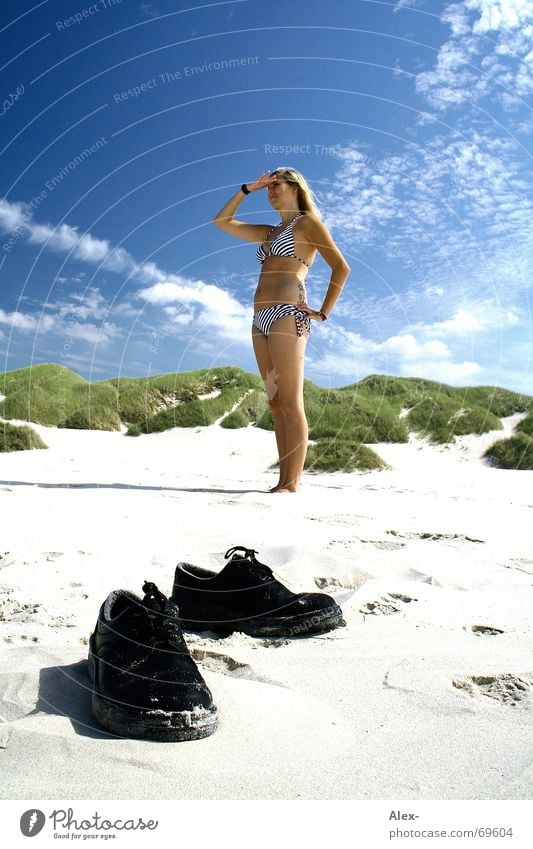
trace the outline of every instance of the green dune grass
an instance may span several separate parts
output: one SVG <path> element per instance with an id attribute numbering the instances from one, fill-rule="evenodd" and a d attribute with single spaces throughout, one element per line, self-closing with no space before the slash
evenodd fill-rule
<path id="1" fill-rule="evenodd" d="M 75 413 L 79 406 L 75 391 L 89 386 L 87 381 L 73 372 L 56 364 L 44 364 L 28 368 L 21 369 L 5 373 L 0 381 L 0 393 L 6 396 L 4 401 L 0 403 L 0 416 L 4 418 L 31 421 L 45 425 L 58 425 L 60 421 Z"/>
<path id="2" fill-rule="evenodd" d="M 204 369 L 183 373 L 172 373 L 143 378 L 116 378 L 90 383 L 70 370 L 56 364 L 45 364 L 5 373 L 0 381 L 0 392 L 7 397 L 0 404 L 0 417 L 80 429 L 117 430 L 125 426 L 129 436 L 158 432 L 177 427 L 201 427 L 218 421 L 223 428 L 257 427 L 272 431 L 273 421 L 260 377 L 235 367 Z M 384 468 L 385 464 L 366 445 L 388 442 L 405 443 L 411 432 L 434 443 L 449 443 L 462 434 L 479 434 L 502 429 L 501 418 L 518 412 L 528 413 L 517 429 L 519 464 L 512 468 L 531 468 L 526 442 L 533 434 L 533 398 L 495 387 L 454 388 L 431 380 L 371 375 L 355 384 L 336 389 L 322 389 L 306 379 L 304 386 L 304 400 L 312 445 L 308 453 L 307 468 L 317 470 Z M 486 459 L 495 464 L 500 462 L 495 455 Z"/>
<path id="3" fill-rule="evenodd" d="M 221 427 L 231 429 L 246 427 L 257 422 L 264 414 L 268 407 L 268 404 L 265 392 L 261 389 L 253 389 L 243 400 L 239 405 L 237 409 L 229 413 L 224 417 L 220 423 Z"/>
<path id="4" fill-rule="evenodd" d="M 529 436 L 533 436 L 533 413 L 529 413 L 516 427 L 516 431 L 523 433 Z"/>
<path id="5" fill-rule="evenodd" d="M 123 417 L 128 423 L 134 422 L 127 432 L 131 435 L 163 431 L 175 427 L 194 427 L 210 425 L 227 414 L 240 400 L 243 404 L 251 393 L 260 390 L 262 384 L 259 377 L 233 367 L 224 367 L 219 369 L 203 370 L 183 374 L 165 375 L 146 379 L 136 387 L 130 385 L 124 390 L 118 386 Z"/>
<path id="6" fill-rule="evenodd" d="M 533 470 L 533 438 L 525 433 L 517 432 L 514 436 L 496 442 L 485 452 L 484 457 L 493 465 L 503 469 L 529 470 Z"/>
<path id="7" fill-rule="evenodd" d="M 328 472 L 341 471 L 345 472 L 378 470 L 388 468 L 387 464 L 371 449 L 355 440 L 342 438 L 324 438 L 309 447 L 306 458 L 305 469 L 309 471 L 320 472 Z"/>
<path id="8" fill-rule="evenodd" d="M 26 425 L 14 425 L 8 422 L 0 422 L 0 452 L 9 452 L 36 449 L 43 449 L 47 447 L 36 431 Z"/>
<path id="9" fill-rule="evenodd" d="M 518 412 L 525 412 L 533 407 L 533 399 L 510 391 L 493 387 L 479 387 L 457 388 L 432 381 L 414 378 L 400 378 L 372 375 L 352 387 L 348 387 L 340 392 L 356 391 L 364 397 L 369 394 L 375 400 L 380 399 L 383 405 L 388 405 L 396 416 L 404 415 L 402 420 L 408 430 L 433 443 L 449 443 L 457 436 L 468 434 L 480 434 L 502 428 L 500 418 Z"/>

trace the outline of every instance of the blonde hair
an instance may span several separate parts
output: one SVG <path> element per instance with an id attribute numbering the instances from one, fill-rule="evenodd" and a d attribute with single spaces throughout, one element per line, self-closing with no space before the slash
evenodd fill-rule
<path id="1" fill-rule="evenodd" d="M 279 167 L 270 173 L 270 176 L 278 174 L 284 178 L 286 182 L 296 184 L 298 188 L 297 200 L 300 212 L 308 212 L 320 217 L 320 213 L 317 207 L 315 196 L 302 174 L 293 168 Z"/>

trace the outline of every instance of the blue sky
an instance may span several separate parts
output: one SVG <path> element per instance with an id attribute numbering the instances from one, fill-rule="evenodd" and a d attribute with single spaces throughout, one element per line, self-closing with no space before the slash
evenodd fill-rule
<path id="1" fill-rule="evenodd" d="M 328 324 L 313 324 L 305 375 L 322 386 L 348 385 L 371 373 L 426 377 L 459 386 L 490 384 L 533 394 L 532 336 L 531 117 L 533 10 L 530 0 L 389 0 L 263 2 L 242 0 L 214 3 L 121 0 L 18 2 L 3 0 L 0 16 L 2 57 L 0 236 L 0 349 L 3 371 L 44 362 L 58 362 L 92 380 L 235 364 L 256 373 L 250 338 L 251 305 L 258 272 L 254 246 L 216 230 L 210 219 L 241 183 L 284 164 L 302 170 L 317 195 L 323 217 L 353 270 Z M 263 191 L 245 198 L 238 216 L 255 223 L 277 222 Z M 330 271 L 319 257 L 309 274 L 309 303 L 319 309 Z"/>

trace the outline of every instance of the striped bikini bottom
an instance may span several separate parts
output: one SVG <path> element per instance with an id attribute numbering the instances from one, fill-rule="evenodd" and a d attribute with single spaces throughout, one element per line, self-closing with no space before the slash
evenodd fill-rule
<path id="1" fill-rule="evenodd" d="M 293 315 L 295 319 L 297 334 L 300 338 L 303 334 L 304 327 L 309 335 L 311 331 L 311 320 L 305 312 L 290 304 L 276 304 L 276 305 L 265 308 L 254 313 L 252 324 L 255 327 L 268 337 L 273 324 L 279 319 L 288 315 Z"/>

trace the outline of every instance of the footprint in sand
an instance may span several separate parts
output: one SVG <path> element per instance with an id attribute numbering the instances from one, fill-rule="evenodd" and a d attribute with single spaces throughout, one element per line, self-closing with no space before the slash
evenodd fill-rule
<path id="1" fill-rule="evenodd" d="M 364 544 L 369 544 L 380 550 L 390 550 L 390 551 L 402 549 L 406 546 L 406 542 L 396 542 L 385 540 L 375 540 L 359 539 Z"/>
<path id="2" fill-rule="evenodd" d="M 454 542 L 465 542 L 479 544 L 483 544 L 486 541 L 458 533 L 419 532 L 412 532 L 404 533 L 394 530 L 388 530 L 386 533 L 395 537 L 414 540 Z"/>
<path id="3" fill-rule="evenodd" d="M 336 588 L 344 586 L 341 580 L 335 577 L 315 577 L 314 581 L 317 587 L 321 590 L 327 587 L 336 587 Z"/>
<path id="4" fill-rule="evenodd" d="M 417 599 L 398 593 L 390 593 L 381 597 L 376 601 L 372 601 L 368 602 L 360 608 L 360 612 L 366 615 L 388 615 L 399 612 L 402 608 L 398 602 L 407 604 L 413 601 L 417 601 Z"/>
<path id="5" fill-rule="evenodd" d="M 516 557 L 511 559 L 510 563 L 506 564 L 502 564 L 504 568 L 516 570 L 524 573 L 529 575 L 533 575 L 533 560 L 522 558 Z"/>
<path id="6" fill-rule="evenodd" d="M 504 633 L 504 630 L 492 626 L 484 625 L 471 625 L 470 630 L 476 635 L 499 635 Z"/>
<path id="7" fill-rule="evenodd" d="M 423 573 L 415 569 L 408 569 L 407 577 L 415 581 L 432 585 L 437 587 L 441 587 L 442 585 L 434 576 Z"/>
<path id="8" fill-rule="evenodd" d="M 0 600 L 0 621 L 8 622 L 12 621 L 23 622 L 29 622 L 33 614 L 39 613 L 41 609 L 41 605 L 37 603 L 23 603 L 18 601 L 12 597 L 8 597 Z"/>
<path id="9" fill-rule="evenodd" d="M 10 645 L 14 643 L 16 639 L 22 641 L 30 641 L 34 643 L 39 642 L 39 637 L 35 636 L 30 636 L 22 634 L 17 637 L 11 636 L 5 636 L 1 638 L 3 643 Z"/>
<path id="10" fill-rule="evenodd" d="M 340 578 L 332 576 L 315 576 L 313 580 L 318 589 L 327 593 L 333 592 L 344 591 L 345 598 L 349 598 L 353 593 L 357 589 L 369 580 L 369 575 L 355 568 L 351 569 L 353 570 L 348 571 Z"/>
<path id="11" fill-rule="evenodd" d="M 215 652 L 197 647 L 191 647 L 190 653 L 195 661 L 208 670 L 237 678 L 243 678 L 280 687 L 285 686 L 267 677 L 257 674 L 249 664 L 239 661 L 227 654 Z"/>
<path id="12" fill-rule="evenodd" d="M 33 602 L 27 603 L 21 602 L 8 594 L 6 598 L 0 598 L 0 622 L 21 624 L 44 625 L 51 627 L 63 627 L 70 628 L 75 627 L 75 623 L 74 614 L 64 615 L 49 613 L 45 607 L 39 603 Z"/>
<path id="13" fill-rule="evenodd" d="M 235 674 L 236 672 L 241 674 L 246 670 L 252 671 L 249 664 L 238 661 L 227 654 L 215 652 L 197 647 L 191 647 L 190 652 L 195 661 L 202 663 L 207 668 L 217 672 L 221 672 L 224 674 Z"/>
<path id="14" fill-rule="evenodd" d="M 504 705 L 515 707 L 520 706 L 527 709 L 531 708 L 531 696 L 533 688 L 533 674 L 527 673 L 520 676 L 507 673 L 503 673 L 499 675 L 471 676 L 461 679 L 455 679 L 451 681 L 455 688 L 463 690 L 472 696 L 482 695 L 497 701 Z"/>

